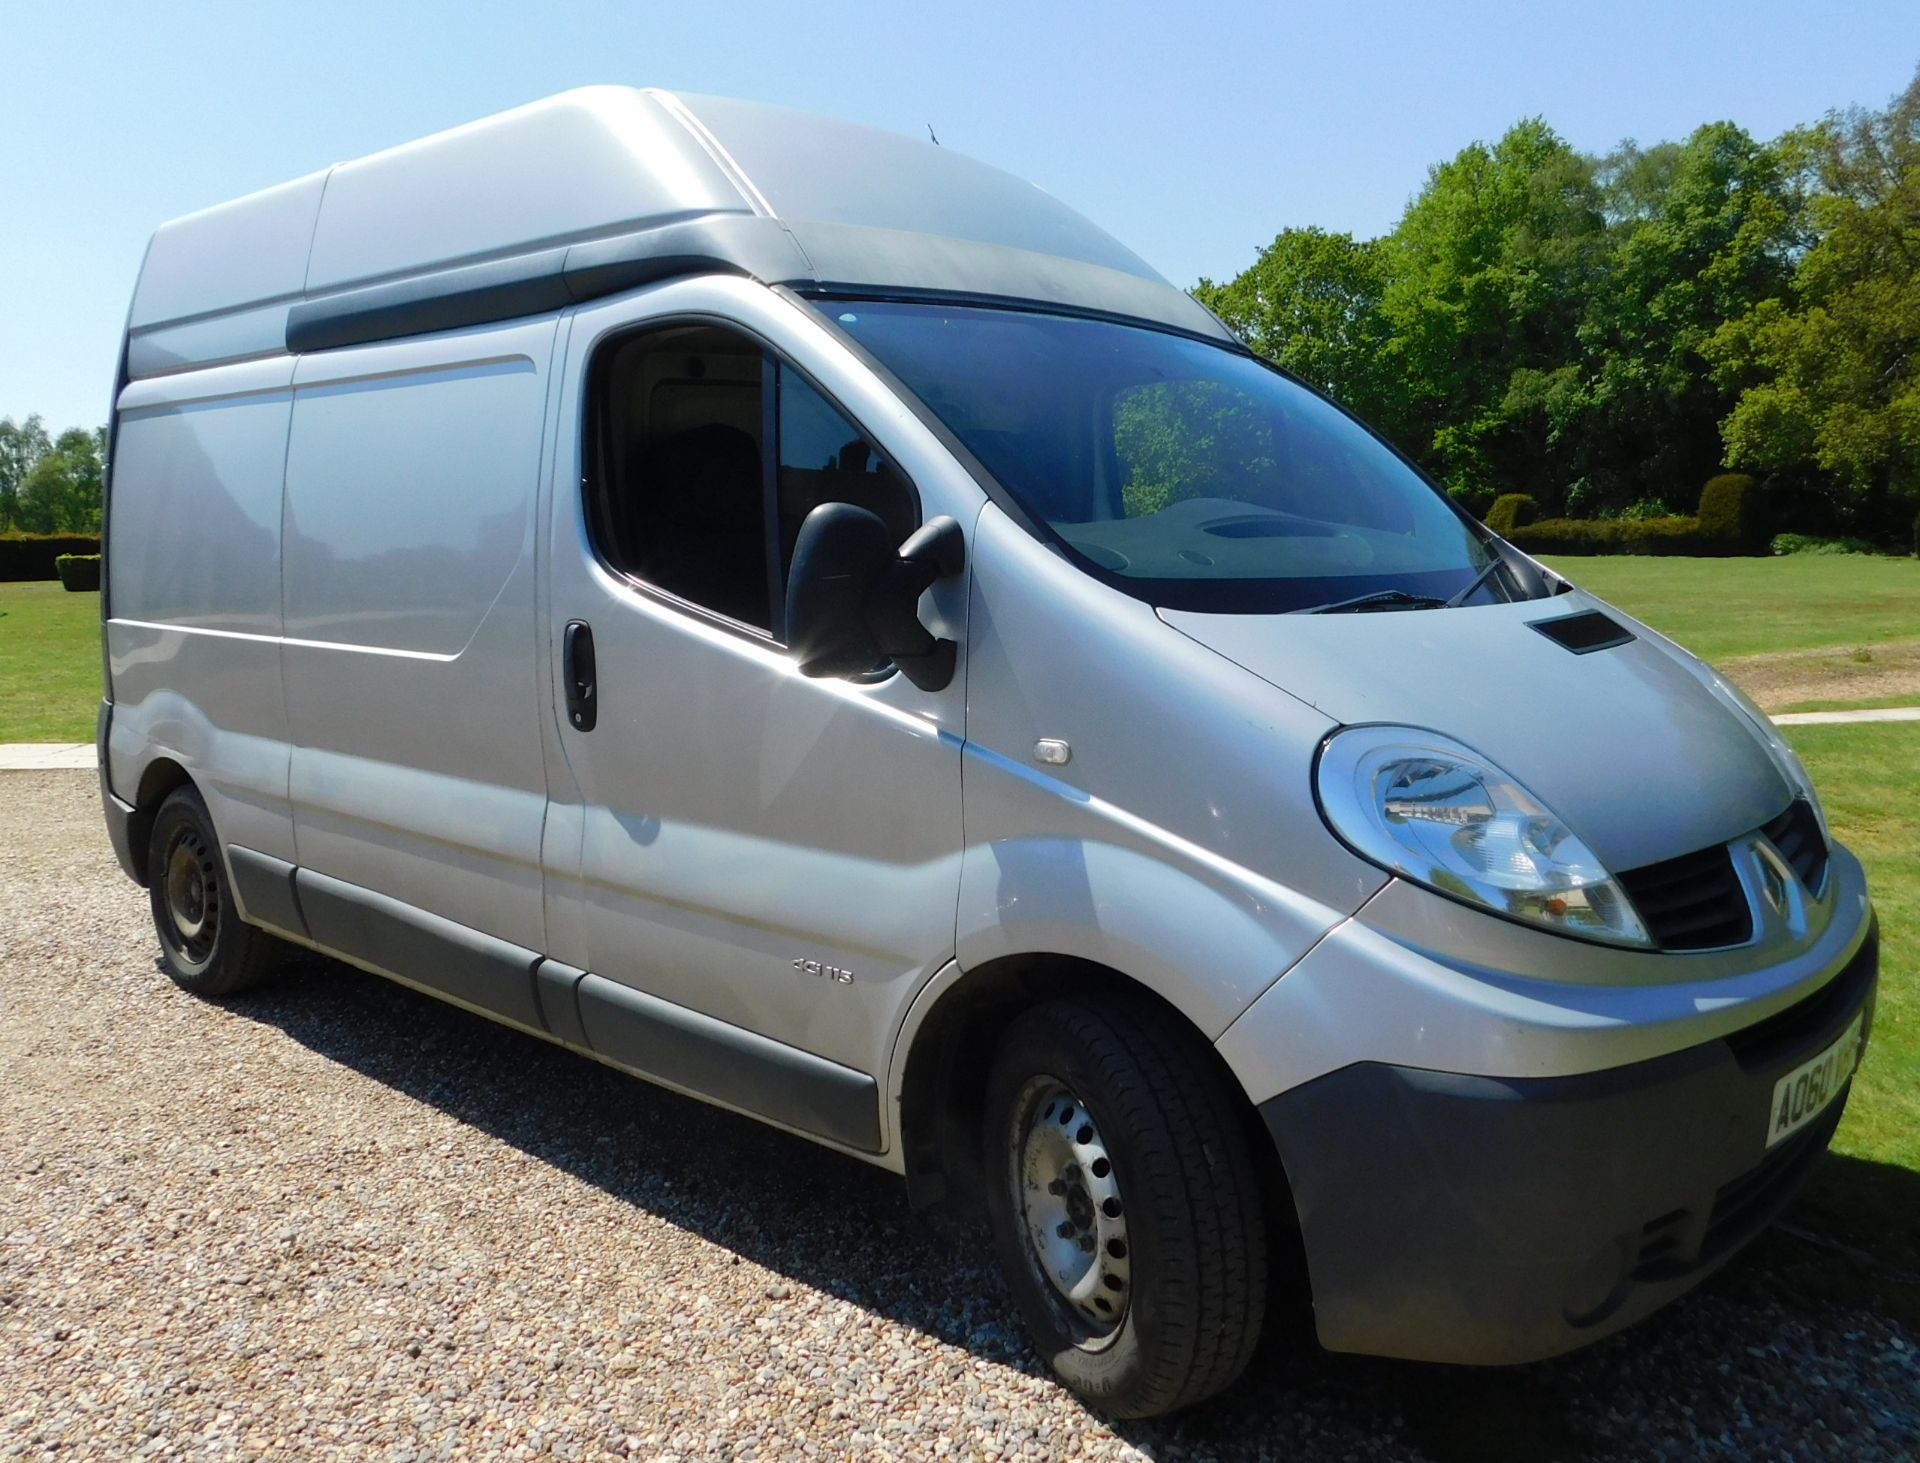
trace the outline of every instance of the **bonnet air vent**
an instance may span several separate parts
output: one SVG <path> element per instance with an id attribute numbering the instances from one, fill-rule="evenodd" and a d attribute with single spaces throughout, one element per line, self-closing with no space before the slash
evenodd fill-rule
<path id="1" fill-rule="evenodd" d="M 1626 644 L 1635 638 L 1632 633 L 1605 615 L 1595 610 L 1556 618 L 1529 622 L 1531 627 L 1549 639 L 1576 654 L 1585 654 Z"/>

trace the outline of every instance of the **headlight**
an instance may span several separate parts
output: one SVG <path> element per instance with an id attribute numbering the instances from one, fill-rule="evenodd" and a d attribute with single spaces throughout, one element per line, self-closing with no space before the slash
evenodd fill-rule
<path id="1" fill-rule="evenodd" d="M 1653 946 L 1628 898 L 1590 849 L 1545 805 L 1505 773 L 1455 741 L 1428 731 L 1396 726 L 1360 726 L 1335 733 L 1324 746 L 1317 767 L 1318 800 L 1334 833 L 1365 858 L 1446 895 L 1565 934 L 1643 948 Z"/>

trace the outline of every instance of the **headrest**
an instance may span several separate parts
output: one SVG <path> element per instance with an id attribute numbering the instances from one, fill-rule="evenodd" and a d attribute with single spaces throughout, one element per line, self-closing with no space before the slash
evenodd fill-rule
<path id="1" fill-rule="evenodd" d="M 752 437 L 735 427 L 714 423 L 688 428 L 657 443 L 649 454 L 643 490 L 652 500 L 660 517 L 687 527 L 740 529 L 760 522 L 763 509 L 760 451 Z"/>

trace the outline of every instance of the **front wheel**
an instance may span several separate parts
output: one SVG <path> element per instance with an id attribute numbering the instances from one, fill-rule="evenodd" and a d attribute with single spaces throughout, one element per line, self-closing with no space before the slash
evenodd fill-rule
<path id="1" fill-rule="evenodd" d="M 224 997 L 259 983 L 289 951 L 287 944 L 241 920 L 231 894 L 220 845 L 202 797 L 189 785 L 171 792 L 155 814 L 146 856 L 151 909 L 166 971 L 179 986 L 202 997 Z"/>
<path id="2" fill-rule="evenodd" d="M 999 1257 L 1036 1343 L 1063 1381 L 1099 1409 L 1119 1417 L 1158 1416 L 1224 1390 L 1245 1369 L 1259 1339 L 1267 1295 L 1267 1238 L 1257 1174 L 1233 1099 L 1206 1045 L 1141 1003 L 1054 1001 L 1022 1014 L 1005 1034 L 988 1078 L 985 1107 L 987 1196 Z"/>

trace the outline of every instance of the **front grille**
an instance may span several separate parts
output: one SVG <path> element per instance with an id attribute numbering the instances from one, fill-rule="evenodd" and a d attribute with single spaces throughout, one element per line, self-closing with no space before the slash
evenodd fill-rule
<path id="1" fill-rule="evenodd" d="M 1822 890 L 1829 859 L 1829 852 L 1816 815 L 1810 803 L 1804 799 L 1795 799 L 1782 814 L 1764 826 L 1762 831 L 1782 857 L 1795 871 L 1808 892 L 1817 896 Z"/>
<path id="2" fill-rule="evenodd" d="M 1617 875 L 1655 944 L 1667 950 L 1701 950 L 1741 944 L 1752 936 L 1751 909 L 1726 845 L 1719 845 Z"/>

